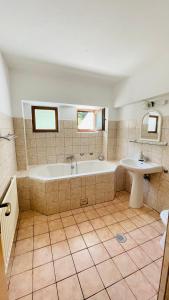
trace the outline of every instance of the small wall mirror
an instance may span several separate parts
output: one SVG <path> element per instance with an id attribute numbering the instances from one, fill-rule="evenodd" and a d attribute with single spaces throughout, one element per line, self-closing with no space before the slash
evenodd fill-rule
<path id="1" fill-rule="evenodd" d="M 159 112 L 155 111 L 149 111 L 143 116 L 141 124 L 141 140 L 147 140 L 160 142 L 161 134 L 161 130 L 162 118 Z"/>

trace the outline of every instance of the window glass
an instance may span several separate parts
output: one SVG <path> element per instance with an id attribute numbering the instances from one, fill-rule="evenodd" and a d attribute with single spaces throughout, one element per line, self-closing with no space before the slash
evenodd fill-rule
<path id="1" fill-rule="evenodd" d="M 57 131 L 58 129 L 58 123 L 57 112 L 57 108 L 39 107 L 32 107 L 32 117 L 33 127 L 33 131 Z"/>

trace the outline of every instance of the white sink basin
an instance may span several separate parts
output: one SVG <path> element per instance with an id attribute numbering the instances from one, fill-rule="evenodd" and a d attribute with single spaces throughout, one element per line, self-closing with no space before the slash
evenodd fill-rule
<path id="1" fill-rule="evenodd" d="M 141 162 L 137 160 L 135 160 L 131 158 L 125 158 L 120 161 L 120 164 L 130 172 L 132 176 L 132 186 L 129 204 L 130 207 L 135 208 L 139 208 L 143 206 L 143 175 L 146 174 L 150 174 L 155 173 L 162 172 L 163 169 L 162 166 L 155 163 L 149 162 Z"/>
<path id="2" fill-rule="evenodd" d="M 149 162 L 140 162 L 140 161 L 128 158 L 124 159 L 123 159 L 120 161 L 121 165 L 130 171 L 142 174 L 150 174 L 160 172 L 162 172 L 162 166 L 159 165 L 155 163 Z"/>

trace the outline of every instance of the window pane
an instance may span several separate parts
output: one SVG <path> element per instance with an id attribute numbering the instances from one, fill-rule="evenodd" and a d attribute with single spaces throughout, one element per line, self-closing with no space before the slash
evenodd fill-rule
<path id="1" fill-rule="evenodd" d="M 56 110 L 50 110 L 44 109 L 46 110 L 40 109 L 35 109 L 35 113 L 36 127 L 37 130 L 55 130 L 56 128 L 55 111 Z"/>
<path id="2" fill-rule="evenodd" d="M 98 110 L 97 112 L 96 110 L 96 130 L 102 130 L 102 110 Z"/>
<path id="3" fill-rule="evenodd" d="M 83 130 L 95 130 L 94 122 L 95 116 L 94 117 L 94 112 L 83 111 L 79 111 L 78 114 L 78 129 Z"/>

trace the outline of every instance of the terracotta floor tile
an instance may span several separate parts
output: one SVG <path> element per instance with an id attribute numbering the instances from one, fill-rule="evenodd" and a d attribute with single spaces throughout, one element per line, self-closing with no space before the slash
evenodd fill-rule
<path id="1" fill-rule="evenodd" d="M 15 255 L 20 255 L 33 250 L 33 238 L 30 238 L 22 240 L 16 242 L 15 253 Z"/>
<path id="2" fill-rule="evenodd" d="M 108 288 L 107 289 L 109 295 L 111 300 L 134 300 L 136 299 L 126 283 L 125 280 L 122 280 L 120 281 Z"/>
<path id="3" fill-rule="evenodd" d="M 46 234 L 39 235 L 34 237 L 34 249 L 37 249 L 45 246 L 50 245 L 50 240 L 49 233 L 44 233 Z"/>
<path id="4" fill-rule="evenodd" d="M 92 267 L 92 268 L 85 270 L 78 274 L 79 279 L 80 281 L 81 287 L 83 291 L 84 297 L 86 298 L 95 294 L 102 290 L 104 287 L 97 271 L 95 267 Z"/>
<path id="5" fill-rule="evenodd" d="M 156 219 L 154 217 L 147 213 L 143 214 L 140 215 L 140 217 L 147 223 L 145 224 L 149 224 L 155 221 Z"/>
<path id="6" fill-rule="evenodd" d="M 51 244 L 55 244 L 54 243 L 62 241 L 66 239 L 66 235 L 65 234 L 64 229 L 58 229 L 58 230 L 50 232 L 50 234 Z"/>
<path id="7" fill-rule="evenodd" d="M 79 251 L 85 248 L 86 248 L 86 246 L 82 237 L 80 236 L 75 237 L 70 239 L 68 239 L 69 246 L 72 254 L 73 253 Z"/>
<path id="8" fill-rule="evenodd" d="M 113 234 L 112 233 L 108 228 L 109 227 L 103 227 L 105 228 L 97 229 L 96 232 L 97 234 L 102 242 L 103 242 L 105 241 L 113 238 Z"/>
<path id="9" fill-rule="evenodd" d="M 75 220 L 73 216 L 67 216 L 69 217 L 62 218 L 62 222 L 64 227 L 70 226 L 75 224 Z"/>
<path id="10" fill-rule="evenodd" d="M 73 210 L 72 211 L 73 216 L 74 215 L 78 214 L 83 213 L 83 209 L 82 208 L 78 208 Z"/>
<path id="11" fill-rule="evenodd" d="M 85 214 L 89 220 L 97 218 L 99 216 L 97 212 L 93 209 L 92 210 L 85 212 Z"/>
<path id="12" fill-rule="evenodd" d="M 136 229 L 137 228 L 136 225 L 129 220 L 125 220 L 121 222 L 120 221 L 120 225 L 127 231 L 125 232 L 129 232 Z"/>
<path id="13" fill-rule="evenodd" d="M 34 226 L 34 235 L 39 235 L 45 233 L 47 233 L 49 231 L 48 224 L 47 222 L 42 222 L 44 223 L 36 224 Z"/>
<path id="14" fill-rule="evenodd" d="M 137 246 L 138 245 L 135 241 L 129 234 L 125 234 L 125 236 L 127 239 L 125 243 L 121 243 L 121 246 L 125 249 L 123 250 L 127 250 L 126 251 L 131 249 Z"/>
<path id="15" fill-rule="evenodd" d="M 33 269 L 33 291 L 35 291 L 45 287 L 54 283 L 55 281 L 54 269 L 53 264 L 51 261 L 50 263 L 43 265 L 39 267 Z"/>
<path id="16" fill-rule="evenodd" d="M 150 239 L 152 239 L 158 236 L 159 234 L 151 225 L 147 225 L 145 226 L 140 228 L 141 231 Z"/>
<path id="17" fill-rule="evenodd" d="M 51 261 L 52 261 L 52 257 L 51 246 L 46 246 L 48 247 L 41 248 L 34 251 L 33 260 L 33 266 L 34 268 L 41 265 L 45 264 Z"/>
<path id="18" fill-rule="evenodd" d="M 144 233 L 141 229 L 140 227 L 139 229 L 137 229 L 129 233 L 129 234 L 133 239 L 134 240 L 135 240 L 138 245 L 139 243 L 139 245 L 144 243 L 150 239 L 144 234 Z"/>
<path id="19" fill-rule="evenodd" d="M 68 217 L 72 215 L 72 211 L 70 209 L 69 211 L 61 212 L 60 214 L 61 218 L 63 218 Z"/>
<path id="20" fill-rule="evenodd" d="M 123 253 L 113 258 L 113 260 L 120 271 L 120 273 L 121 273 L 123 277 L 125 277 L 137 271 L 138 269 L 131 259 L 127 253 Z"/>
<path id="21" fill-rule="evenodd" d="M 49 222 L 55 220 L 60 219 L 60 214 L 59 213 L 55 213 L 57 214 L 50 215 L 47 217 L 48 221 Z"/>
<path id="22" fill-rule="evenodd" d="M 159 267 L 154 263 L 152 263 L 145 267 L 141 270 L 144 275 L 154 288 L 157 292 L 159 288 L 160 278 L 161 272 L 159 271 Z"/>
<path id="23" fill-rule="evenodd" d="M 69 255 L 67 256 L 62 258 L 55 261 L 54 260 L 55 273 L 56 277 L 56 281 L 59 281 L 64 279 L 70 276 L 75 274 L 76 272 L 73 261 L 71 255 Z"/>
<path id="24" fill-rule="evenodd" d="M 25 228 L 23 228 L 18 230 L 17 239 L 18 240 L 27 239 L 25 238 L 33 237 L 33 226 L 29 226 Z"/>
<path id="25" fill-rule="evenodd" d="M 150 241 L 149 241 L 141 245 L 141 247 L 147 254 L 152 260 L 155 260 L 159 258 L 163 255 L 163 252 L 160 246 L 159 240 L 155 239 Z M 155 248 L 155 252 L 154 250 Z"/>
<path id="26" fill-rule="evenodd" d="M 9 296 L 10 300 L 14 300 L 29 294 L 32 293 L 32 270 L 28 271 L 27 271 L 18 275 L 12 276 L 10 280 L 9 291 Z M 22 281 L 22 285 L 21 283 Z"/>
<path id="27" fill-rule="evenodd" d="M 32 262 L 33 252 L 29 252 L 24 254 L 17 256 L 16 255 L 13 261 L 12 271 L 11 274 L 14 275 L 21 273 L 28 270 L 32 269 Z"/>
<path id="28" fill-rule="evenodd" d="M 34 223 L 34 218 L 32 217 L 28 218 L 25 218 L 20 220 L 19 225 L 19 227 L 20 229 L 25 227 L 32 226 Z"/>
<path id="29" fill-rule="evenodd" d="M 105 224 L 101 218 L 98 218 L 91 220 L 91 223 L 94 229 L 97 229 L 105 227 Z"/>
<path id="30" fill-rule="evenodd" d="M 110 258 L 110 257 L 107 251 L 103 245 L 101 244 L 97 244 L 99 245 L 95 245 L 91 247 L 88 249 L 95 263 L 96 264 L 97 264 L 106 260 L 109 258 Z"/>
<path id="31" fill-rule="evenodd" d="M 104 216 L 109 214 L 109 211 L 104 207 L 103 207 L 96 209 L 96 210 L 99 216 Z"/>
<path id="32" fill-rule="evenodd" d="M 156 220 L 160 220 L 160 216 L 159 212 L 153 210 L 149 212 L 149 215 L 154 217 Z"/>
<path id="33" fill-rule="evenodd" d="M 36 215 L 38 216 L 34 216 L 34 224 L 43 223 L 43 222 L 47 222 L 47 216 L 43 215 Z"/>
<path id="34" fill-rule="evenodd" d="M 107 226 L 110 225 L 115 224 L 117 222 L 115 218 L 111 215 L 105 215 L 107 216 L 103 216 L 102 219 Z"/>
<path id="35" fill-rule="evenodd" d="M 94 232 L 96 231 L 92 231 L 92 232 L 87 233 L 83 235 L 84 240 L 87 246 L 88 247 L 92 246 L 96 244 L 100 243 L 100 241 L 96 233 Z"/>
<path id="36" fill-rule="evenodd" d="M 74 217 L 77 223 L 81 223 L 87 221 L 88 219 L 86 215 L 82 212 L 83 213 L 81 213 L 74 215 Z"/>
<path id="37" fill-rule="evenodd" d="M 63 228 L 63 225 L 61 220 L 59 219 L 51 221 L 47 224 L 49 224 L 49 230 L 52 231 Z"/>
<path id="38" fill-rule="evenodd" d="M 139 216 L 136 216 L 130 219 L 138 228 L 142 226 L 145 226 L 146 224 L 145 220 L 143 219 Z"/>
<path id="39" fill-rule="evenodd" d="M 163 259 L 163 257 L 155 261 L 155 262 L 157 265 L 160 271 L 161 271 Z"/>
<path id="40" fill-rule="evenodd" d="M 109 230 L 112 232 L 113 236 L 115 236 L 120 233 L 125 233 L 126 231 L 119 223 L 117 224 L 115 224 L 108 226 Z"/>
<path id="41" fill-rule="evenodd" d="M 78 226 L 80 230 L 81 234 L 88 233 L 88 232 L 93 231 L 93 228 L 90 222 L 91 221 L 85 221 L 85 222 L 78 224 Z"/>
<path id="42" fill-rule="evenodd" d="M 151 224 L 151 225 L 155 230 L 159 232 L 159 234 L 162 234 L 165 230 L 164 226 L 161 221 L 156 221 Z"/>
<path id="43" fill-rule="evenodd" d="M 30 294 L 21 298 L 18 299 L 20 300 L 32 300 L 32 294 Z"/>
<path id="44" fill-rule="evenodd" d="M 109 300 L 109 297 L 106 291 L 107 290 L 104 290 L 100 292 L 89 298 L 87 299 L 92 300 Z"/>
<path id="45" fill-rule="evenodd" d="M 65 231 L 67 238 L 70 238 L 80 235 L 80 233 L 79 229 L 77 225 L 71 225 L 73 226 L 65 227 Z"/>
<path id="46" fill-rule="evenodd" d="M 130 250 L 127 252 L 130 257 L 137 266 L 138 268 L 142 268 L 147 265 L 151 263 L 152 261 L 143 250 L 140 246 L 139 246 L 135 248 L 131 250 Z"/>
<path id="47" fill-rule="evenodd" d="M 113 214 L 113 216 L 115 219 L 115 220 L 119 222 L 127 219 L 127 216 L 121 212 L 117 212 Z"/>
<path id="48" fill-rule="evenodd" d="M 151 286 L 147 280 L 140 271 L 138 271 L 125 279 L 128 285 L 138 300 L 147 300 L 154 296 L 156 293 L 156 292 L 152 286 Z"/>
<path id="49" fill-rule="evenodd" d="M 80 251 L 73 254 L 73 258 L 77 272 L 83 271 L 84 270 L 93 266 L 94 264 L 89 253 L 87 249 Z"/>
<path id="50" fill-rule="evenodd" d="M 83 298 L 83 297 L 79 283 L 77 276 L 78 275 L 75 275 L 68 278 L 57 283 L 58 292 L 59 298 L 59 300 L 82 300 Z"/>
<path id="51" fill-rule="evenodd" d="M 97 269 L 105 287 L 107 287 L 113 284 L 121 279 L 122 279 L 122 277 L 118 269 L 114 263 L 111 259 L 108 260 L 103 262 L 97 265 Z"/>
<path id="52" fill-rule="evenodd" d="M 52 249 L 53 257 L 54 260 L 58 259 L 70 254 L 70 251 L 69 246 L 67 241 L 63 241 L 59 242 L 55 244 L 52 245 Z"/>
<path id="53" fill-rule="evenodd" d="M 117 241 L 114 237 L 114 239 L 109 240 L 103 243 L 108 252 L 111 257 L 113 257 L 120 254 L 124 252 L 124 250 L 121 246 L 119 242 L 117 242 Z"/>
<path id="54" fill-rule="evenodd" d="M 54 284 L 52 285 L 51 285 L 45 288 L 39 290 L 33 293 L 33 300 L 58 300 L 56 285 Z"/>
<path id="55" fill-rule="evenodd" d="M 129 218 L 135 217 L 137 214 L 137 213 L 134 209 L 130 208 L 129 208 L 123 211 L 124 216 L 125 215 Z"/>

